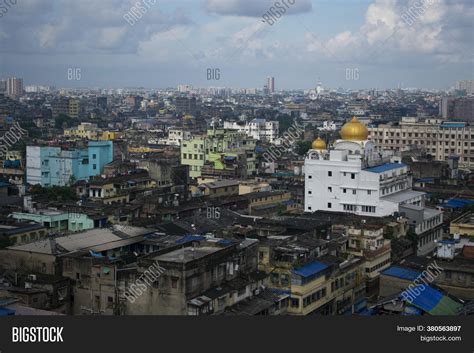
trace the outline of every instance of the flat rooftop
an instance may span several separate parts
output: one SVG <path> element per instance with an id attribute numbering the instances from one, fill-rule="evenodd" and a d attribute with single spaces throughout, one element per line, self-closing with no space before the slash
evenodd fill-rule
<path id="1" fill-rule="evenodd" d="M 154 260 L 159 261 L 168 262 L 185 263 L 200 259 L 217 252 L 223 250 L 223 248 L 217 247 L 197 247 L 195 248 L 187 247 L 185 248 L 181 248 L 170 252 L 165 254 L 160 255 L 154 258 Z"/>
<path id="2" fill-rule="evenodd" d="M 400 163 L 387 163 L 382 165 L 381 165 L 364 169 L 364 171 L 376 173 L 381 173 L 392 170 L 397 169 L 404 168 L 402 167 L 407 167 L 407 165 Z"/>
<path id="3" fill-rule="evenodd" d="M 417 191 L 409 190 L 405 190 L 380 198 L 383 200 L 392 202 L 397 203 L 402 203 L 415 198 L 420 197 L 426 194 L 427 193 Z"/>

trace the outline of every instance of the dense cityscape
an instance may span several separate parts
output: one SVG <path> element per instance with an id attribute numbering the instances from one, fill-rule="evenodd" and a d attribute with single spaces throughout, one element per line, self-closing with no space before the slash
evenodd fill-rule
<path id="1" fill-rule="evenodd" d="M 473 313 L 474 278 L 474 80 L 454 81 L 450 90 L 396 89 L 331 89 L 318 80 L 312 90 L 278 90 L 278 77 L 263 77 L 260 89 L 200 88 L 185 83 L 168 89 L 120 88 L 57 88 L 44 85 L 25 85 L 27 78 L 7 77 L 0 81 L 1 177 L 0 186 L 0 315 L 465 315 Z"/>
<path id="2" fill-rule="evenodd" d="M 70 352 L 207 349 L 222 349 L 280 351 L 327 348 L 335 352 L 391 350 L 445 352 L 448 341 L 451 352 L 472 351 L 474 306 L 474 8 L 473 0 L 80 0 L 0 0 L 0 353 L 29 351 Z"/>

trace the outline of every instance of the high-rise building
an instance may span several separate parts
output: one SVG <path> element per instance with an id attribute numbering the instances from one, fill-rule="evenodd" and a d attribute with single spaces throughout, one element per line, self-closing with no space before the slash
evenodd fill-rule
<path id="1" fill-rule="evenodd" d="M 75 99 L 69 99 L 68 106 L 68 116 L 75 119 L 79 117 L 79 101 Z"/>
<path id="2" fill-rule="evenodd" d="M 195 96 L 190 98 L 186 97 L 176 97 L 175 104 L 177 113 L 181 113 L 194 115 L 196 113 L 197 109 L 197 104 Z"/>
<path id="3" fill-rule="evenodd" d="M 275 91 L 275 78 L 270 76 L 268 77 L 267 78 L 267 83 L 266 87 L 267 87 L 269 93 L 274 93 Z"/>
<path id="4" fill-rule="evenodd" d="M 474 97 L 443 97 L 440 102 L 439 108 L 440 114 L 444 119 L 452 119 L 469 122 L 474 122 Z"/>
<path id="5" fill-rule="evenodd" d="M 6 86 L 7 95 L 11 98 L 16 99 L 20 97 L 23 93 L 23 79 L 14 77 L 12 77 L 7 79 Z"/>
<path id="6" fill-rule="evenodd" d="M 466 92 L 466 94 L 471 95 L 469 94 L 474 94 L 474 80 L 460 80 L 462 81 L 457 81 L 455 87 L 458 90 L 462 90 Z"/>
<path id="7" fill-rule="evenodd" d="M 5 80 L 0 80 L 0 93 L 2 93 L 6 92 L 7 88 L 7 81 Z"/>

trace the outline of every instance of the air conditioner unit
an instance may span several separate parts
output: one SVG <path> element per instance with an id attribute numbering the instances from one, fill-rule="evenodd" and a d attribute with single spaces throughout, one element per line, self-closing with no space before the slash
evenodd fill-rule
<path id="1" fill-rule="evenodd" d="M 37 279 L 37 276 L 33 274 L 29 274 L 31 275 L 28 275 L 28 279 L 34 281 L 38 280 Z"/>

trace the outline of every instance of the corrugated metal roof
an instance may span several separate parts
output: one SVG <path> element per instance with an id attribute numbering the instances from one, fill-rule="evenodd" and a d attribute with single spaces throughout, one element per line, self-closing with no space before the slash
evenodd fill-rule
<path id="1" fill-rule="evenodd" d="M 376 173 L 382 173 L 390 170 L 402 168 L 407 166 L 406 165 L 402 163 L 388 163 L 378 166 L 364 169 L 364 171 L 366 171 Z"/>
<path id="2" fill-rule="evenodd" d="M 412 296 L 410 304 L 432 315 L 457 315 L 463 304 L 458 303 L 449 297 L 444 295 L 439 291 L 434 288 L 427 285 L 419 285 L 413 288 L 414 293 L 419 292 L 419 295 Z"/>
<path id="3" fill-rule="evenodd" d="M 327 265 L 324 264 L 319 262 L 312 262 L 298 269 L 293 270 L 293 274 L 294 273 L 303 277 L 308 277 L 323 271 L 323 270 L 327 268 Z"/>
<path id="4" fill-rule="evenodd" d="M 421 274 L 421 272 L 409 269 L 394 266 L 391 267 L 383 271 L 382 274 L 385 275 L 404 279 L 412 281 L 419 277 Z"/>

